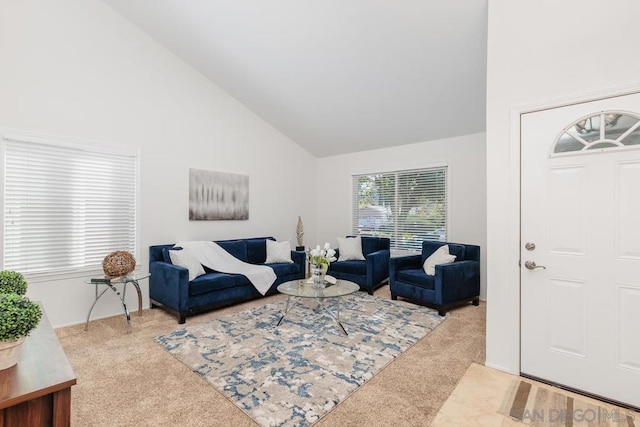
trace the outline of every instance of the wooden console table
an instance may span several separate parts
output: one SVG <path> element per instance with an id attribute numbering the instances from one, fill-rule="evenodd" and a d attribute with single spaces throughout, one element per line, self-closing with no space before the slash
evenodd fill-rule
<path id="1" fill-rule="evenodd" d="M 43 316 L 38 326 L 25 340 L 21 349 L 18 364 L 6 370 L 0 370 L 0 427 L 11 426 L 31 427 L 40 426 L 70 426 L 71 404 L 71 386 L 76 385 L 76 377 L 43 310 Z"/>

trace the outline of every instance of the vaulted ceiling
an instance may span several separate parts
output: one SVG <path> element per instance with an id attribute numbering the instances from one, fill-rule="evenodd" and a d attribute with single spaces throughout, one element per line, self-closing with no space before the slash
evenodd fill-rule
<path id="1" fill-rule="evenodd" d="M 309 0 L 102 0 L 284 134 L 316 156 L 320 157 L 483 132 L 485 127 L 487 0 Z"/>

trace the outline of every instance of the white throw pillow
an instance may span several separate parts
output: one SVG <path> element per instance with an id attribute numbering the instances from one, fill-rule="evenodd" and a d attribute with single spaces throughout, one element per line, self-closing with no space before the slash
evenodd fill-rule
<path id="1" fill-rule="evenodd" d="M 339 250 L 339 257 L 338 261 L 355 260 L 365 260 L 365 257 L 363 256 L 362 247 L 361 237 L 358 236 L 353 238 L 337 238 Z"/>
<path id="2" fill-rule="evenodd" d="M 266 259 L 265 263 L 293 263 L 291 256 L 291 246 L 290 241 L 284 241 L 278 242 L 267 239 L 266 242 Z"/>
<path id="3" fill-rule="evenodd" d="M 205 274 L 204 268 L 202 266 L 194 256 L 186 248 L 181 250 L 169 250 L 169 255 L 171 259 L 172 264 L 180 266 L 188 269 L 189 273 L 189 281 L 191 281 L 197 277 L 201 275 Z"/>
<path id="4" fill-rule="evenodd" d="M 435 265 L 448 263 L 452 262 L 456 259 L 456 255 L 449 255 L 449 245 L 444 245 L 439 248 L 430 256 L 426 259 L 423 265 L 423 268 L 426 274 L 431 276 L 435 275 Z"/>

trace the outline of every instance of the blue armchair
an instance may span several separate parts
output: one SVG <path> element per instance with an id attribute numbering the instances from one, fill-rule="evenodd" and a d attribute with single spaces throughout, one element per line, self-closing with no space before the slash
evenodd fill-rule
<path id="1" fill-rule="evenodd" d="M 390 288 L 392 299 L 396 300 L 398 296 L 436 308 L 441 316 L 445 315 L 447 310 L 453 306 L 470 301 L 475 305 L 479 305 L 480 285 L 480 246 L 431 241 L 424 241 L 422 247 L 422 254 L 394 258 L 390 258 Z M 431 276 L 426 274 L 423 268 L 424 261 L 440 247 L 445 244 L 449 244 L 449 253 L 457 256 L 454 262 L 435 266 L 435 275 Z"/>
<path id="2" fill-rule="evenodd" d="M 365 260 L 334 261 L 329 265 L 328 274 L 337 278 L 354 282 L 360 286 L 361 290 L 365 290 L 372 295 L 375 289 L 385 284 L 389 277 L 390 239 L 379 237 L 361 236 L 362 244 L 362 250 Z M 339 260 L 339 249 L 336 254 Z"/>

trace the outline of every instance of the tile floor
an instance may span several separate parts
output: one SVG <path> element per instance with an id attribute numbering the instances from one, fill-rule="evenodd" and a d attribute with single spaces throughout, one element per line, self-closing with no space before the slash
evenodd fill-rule
<path id="1" fill-rule="evenodd" d="M 526 424 L 503 415 L 498 412 L 501 405 L 513 380 L 519 377 L 500 371 L 476 364 L 472 364 L 454 390 L 433 421 L 432 426 L 470 426 L 495 427 L 522 426 Z M 567 394 L 584 401 L 589 401 L 608 409 L 616 409 L 616 407 L 581 395 L 561 390 L 562 394 Z M 640 424 L 640 413 L 636 413 L 635 418 L 635 425 Z M 520 379 L 545 387 L 550 386 L 521 378 Z M 587 423 L 575 422 L 574 426 L 587 426 Z"/>

